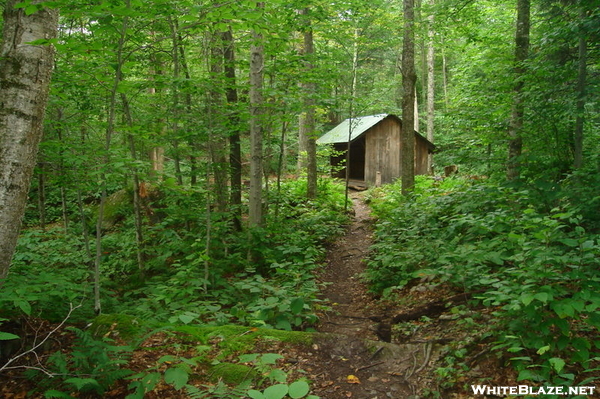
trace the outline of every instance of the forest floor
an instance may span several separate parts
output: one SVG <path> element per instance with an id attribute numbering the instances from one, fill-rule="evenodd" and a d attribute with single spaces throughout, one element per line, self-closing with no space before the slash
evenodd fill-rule
<path id="1" fill-rule="evenodd" d="M 343 398 L 375 399 L 394 398 L 412 399 L 425 398 L 457 398 L 466 399 L 474 396 L 462 389 L 455 389 L 451 392 L 441 386 L 440 372 L 447 372 L 446 377 L 456 378 L 457 387 L 464 386 L 466 382 L 478 377 L 486 377 L 490 386 L 503 386 L 514 382 L 514 374 L 499 367 L 498 360 L 486 359 L 487 350 L 483 345 L 470 365 L 470 370 L 461 375 L 456 366 L 444 364 L 445 345 L 455 342 L 469 342 L 468 336 L 472 330 L 461 323 L 460 317 L 448 314 L 446 306 L 429 306 L 442 303 L 448 298 L 455 300 L 461 295 L 444 287 L 423 281 L 398 293 L 396 301 L 382 301 L 370 295 L 362 277 L 365 267 L 364 260 L 373 241 L 372 234 L 373 220 L 360 192 L 351 192 L 355 215 L 345 236 L 341 237 L 333 244 L 328 253 L 326 266 L 321 278 L 327 285 L 321 295 L 332 304 L 332 310 L 322 316 L 318 331 L 332 334 L 332 338 L 321 343 L 311 367 L 323 371 L 312 384 L 312 392 L 322 398 L 332 399 Z M 394 318 L 407 320 L 402 323 L 394 323 Z M 482 375 L 482 368 L 487 371 Z"/>
<path id="2" fill-rule="evenodd" d="M 484 309 L 482 319 L 469 323 L 467 315 L 450 311 L 465 301 L 459 293 L 425 279 L 396 293 L 393 300 L 384 301 L 371 295 L 363 279 L 366 258 L 371 247 L 374 222 L 360 192 L 352 192 L 354 215 L 345 235 L 337 239 L 328 250 L 326 264 L 318 278 L 325 286 L 320 297 L 332 308 L 320 315 L 318 334 L 293 333 L 236 326 L 215 327 L 214 333 L 206 333 L 201 326 L 196 329 L 152 332 L 133 352 L 126 367 L 136 373 L 164 372 L 168 365 L 160 361 L 165 355 L 191 357 L 199 342 L 213 348 L 213 352 L 228 340 L 244 339 L 251 343 L 250 353 L 278 353 L 284 358 L 276 366 L 284 370 L 290 381 L 306 377 L 311 383 L 311 393 L 325 399 L 386 399 L 423 399 L 427 398 L 460 399 L 475 398 L 467 387 L 473 381 L 483 378 L 489 386 L 516 385 L 514 372 L 502 367 L 499 360 L 488 356 L 488 345 L 470 339 L 488 328 Z M 18 368 L 0 377 L 0 397 L 8 399 L 43 398 L 43 391 L 36 381 L 23 378 Z M 215 386 L 214 372 L 207 363 L 194 369 L 189 382 L 197 388 Z M 37 361 L 56 350 L 68 351 L 73 345 L 74 334 L 61 329 L 53 339 L 53 343 L 44 354 L 35 354 Z M 130 392 L 127 380 L 122 380 L 100 395 L 73 394 L 79 398 L 125 398 Z M 172 385 L 161 382 L 144 398 L 188 398 L 185 390 L 174 390 Z M 239 363 L 238 353 L 220 357 L 220 362 Z M 55 326 L 42 325 L 35 327 L 35 336 L 41 336 Z M 122 341 L 113 324 L 104 335 Z M 299 342 L 281 339 L 279 333 L 295 337 Z M 451 392 L 446 384 L 449 380 L 455 384 Z M 448 364 L 449 354 L 457 363 Z M 310 343 L 304 342 L 304 336 L 310 336 Z M 458 364 L 467 364 L 464 372 Z"/>

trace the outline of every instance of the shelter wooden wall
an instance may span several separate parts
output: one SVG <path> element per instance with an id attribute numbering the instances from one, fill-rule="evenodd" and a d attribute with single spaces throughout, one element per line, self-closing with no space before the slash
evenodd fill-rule
<path id="1" fill-rule="evenodd" d="M 401 130 L 399 121 L 397 119 L 388 117 L 377 124 L 365 132 L 366 139 L 365 168 L 365 181 L 371 185 L 379 183 L 377 177 L 378 171 L 381 175 L 381 184 L 390 183 L 400 176 L 400 136 Z"/>
<path id="2" fill-rule="evenodd" d="M 427 140 L 420 135 L 415 135 L 415 175 L 422 175 L 431 173 L 428 167 L 428 158 L 430 150 L 430 145 Z"/>
<path id="3" fill-rule="evenodd" d="M 370 186 L 391 183 L 401 176 L 401 143 L 402 125 L 401 120 L 393 115 L 389 115 L 371 127 L 352 142 L 350 154 L 350 179 L 363 180 Z M 415 133 L 415 174 L 429 174 L 427 165 L 429 152 L 433 150 L 434 146 L 419 134 Z M 331 158 L 332 166 L 344 165 L 347 143 L 337 143 L 333 146 L 342 154 Z M 345 171 L 343 168 L 333 175 L 340 177 L 345 177 Z"/>

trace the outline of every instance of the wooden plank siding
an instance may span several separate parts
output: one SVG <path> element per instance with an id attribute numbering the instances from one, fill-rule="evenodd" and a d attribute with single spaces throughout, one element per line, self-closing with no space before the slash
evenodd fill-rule
<path id="1" fill-rule="evenodd" d="M 363 180 L 370 186 L 391 183 L 401 176 L 401 144 L 402 124 L 401 119 L 394 115 L 378 115 L 363 118 L 374 124 L 370 126 L 363 124 L 363 131 L 352 139 L 350 153 L 350 179 Z M 428 174 L 428 154 L 434 151 L 435 146 L 415 131 L 415 175 Z M 339 166 L 344 164 L 347 142 L 341 142 L 341 138 L 337 137 L 324 142 L 333 142 L 336 150 L 341 154 L 337 156 L 332 156 L 331 161 L 332 166 L 338 166 L 336 176 L 345 177 L 345 170 Z M 338 125 L 338 129 L 344 125 Z"/>
<path id="2" fill-rule="evenodd" d="M 391 183 L 400 176 L 400 136 L 401 132 L 400 123 L 393 118 L 388 117 L 383 120 L 365 132 L 365 181 L 371 185 L 378 183 L 377 176 L 379 172 L 381 176 L 381 184 Z"/>

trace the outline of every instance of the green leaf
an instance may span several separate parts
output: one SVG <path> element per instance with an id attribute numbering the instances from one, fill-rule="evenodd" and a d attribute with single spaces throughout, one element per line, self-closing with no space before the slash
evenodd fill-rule
<path id="1" fill-rule="evenodd" d="M 535 299 L 534 295 L 530 294 L 522 294 L 521 298 L 520 298 L 522 303 L 526 306 L 528 305 Z"/>
<path id="2" fill-rule="evenodd" d="M 547 303 L 550 298 L 550 296 L 548 293 L 544 292 L 541 292 L 534 295 L 534 298 L 540 301 L 545 304 L 546 303 Z"/>
<path id="3" fill-rule="evenodd" d="M 169 384 L 174 386 L 176 390 L 180 390 L 182 388 L 187 384 L 189 377 L 188 373 L 183 368 L 179 367 L 173 367 L 165 370 L 164 378 L 165 382 Z"/>
<path id="4" fill-rule="evenodd" d="M 292 399 L 296 399 L 301 398 L 308 394 L 308 393 L 310 389 L 309 384 L 304 381 L 296 381 L 289 385 L 289 390 L 288 394 Z"/>
<path id="5" fill-rule="evenodd" d="M 548 351 L 549 349 L 550 351 L 550 346 L 548 345 L 542 347 L 537 350 L 537 354 L 542 355 Z"/>
<path id="6" fill-rule="evenodd" d="M 76 389 L 80 391 L 85 387 L 91 386 L 92 387 L 97 388 L 101 388 L 101 386 L 98 382 L 98 381 L 92 378 L 83 378 L 73 377 L 75 378 L 70 378 L 65 380 L 64 382 L 68 384 L 72 384 Z"/>
<path id="7" fill-rule="evenodd" d="M 194 320 L 199 317 L 199 315 L 191 312 L 185 312 L 187 313 L 178 316 L 179 320 L 185 324 L 188 324 Z"/>
<path id="8" fill-rule="evenodd" d="M 554 370 L 557 372 L 555 373 L 560 373 L 566 364 L 564 360 L 560 358 L 555 357 L 548 360 Z"/>
<path id="9" fill-rule="evenodd" d="M 178 358 L 172 355 L 163 355 L 158 361 L 158 363 L 174 362 Z"/>
<path id="10" fill-rule="evenodd" d="M 281 355 L 272 353 L 266 353 L 268 354 L 263 354 L 260 359 L 260 364 L 266 365 L 271 364 L 275 364 L 277 360 L 284 358 Z"/>
<path id="11" fill-rule="evenodd" d="M 28 16 L 33 14 L 39 10 L 39 6 L 35 4 L 30 4 L 25 7 L 25 14 L 28 15 Z"/>
<path id="12" fill-rule="evenodd" d="M 247 393 L 248 396 L 253 399 L 265 399 L 265 396 L 259 391 L 250 389 Z"/>
<path id="13" fill-rule="evenodd" d="M 19 301 L 15 301 L 15 303 L 26 315 L 30 315 L 32 309 L 30 304 L 29 303 L 29 302 L 22 300 L 17 300 Z"/>
<path id="14" fill-rule="evenodd" d="M 291 301 L 290 308 L 291 312 L 296 315 L 297 314 L 301 313 L 304 308 L 304 299 L 302 298 L 295 298 L 295 299 Z"/>
<path id="15" fill-rule="evenodd" d="M 157 372 L 152 372 L 154 373 L 149 373 L 142 377 L 141 381 L 143 385 L 144 389 L 145 392 L 149 392 L 153 390 L 161 379 L 161 374 Z"/>
<path id="16" fill-rule="evenodd" d="M 283 370 L 276 368 L 275 368 L 268 373 L 267 377 L 272 381 L 278 382 L 281 383 L 285 383 L 287 380 L 287 372 L 286 374 Z"/>
<path id="17" fill-rule="evenodd" d="M 293 330 L 289 321 L 283 318 L 280 318 L 277 322 L 275 327 L 278 329 L 289 331 Z"/>
<path id="18" fill-rule="evenodd" d="M 19 339 L 20 337 L 14 334 L 4 332 L 0 332 L 0 340 L 8 340 Z"/>
<path id="19" fill-rule="evenodd" d="M 526 369 L 520 371 L 518 377 L 517 376 L 517 381 L 530 380 L 535 380 L 537 379 L 537 375 L 530 370 Z"/>
<path id="20" fill-rule="evenodd" d="M 253 362 L 258 358 L 259 354 L 242 354 L 244 355 L 240 355 L 239 358 L 240 362 L 245 363 L 249 363 Z"/>
<path id="21" fill-rule="evenodd" d="M 579 246 L 579 244 L 578 240 L 567 238 L 559 240 L 559 241 L 567 246 L 574 248 Z"/>
<path id="22" fill-rule="evenodd" d="M 562 302 L 553 303 L 551 306 L 552 308 L 559 317 L 563 319 L 567 317 L 574 317 L 575 313 L 575 309 L 571 305 L 570 303 L 566 301 L 562 301 Z"/>
<path id="23" fill-rule="evenodd" d="M 44 393 L 44 397 L 48 399 L 72 399 L 72 396 L 66 393 L 60 391 L 54 390 L 49 390 Z"/>
<path id="24" fill-rule="evenodd" d="M 269 387 L 264 390 L 264 395 L 265 399 L 281 399 L 287 395 L 288 391 L 288 385 L 284 384 L 277 384 L 270 387 Z"/>

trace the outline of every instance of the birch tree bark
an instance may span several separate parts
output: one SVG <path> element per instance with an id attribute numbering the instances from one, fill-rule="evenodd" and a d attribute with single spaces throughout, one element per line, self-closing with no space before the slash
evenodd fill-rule
<path id="1" fill-rule="evenodd" d="M 401 161 L 400 159 L 401 171 L 402 194 L 405 195 L 412 191 L 414 184 L 414 147 L 415 143 L 414 132 L 415 120 L 414 109 L 416 76 L 415 65 L 414 24 L 415 19 L 414 10 L 414 0 L 404 0 L 403 6 L 404 18 L 404 30 L 402 60 L 403 93 L 402 106 L 402 125 L 401 148 Z"/>
<path id="2" fill-rule="evenodd" d="M 42 135 L 43 121 L 48 96 L 49 86 L 54 57 L 54 48 L 49 45 L 29 45 L 32 41 L 56 38 L 59 11 L 42 8 L 28 16 L 24 8 L 14 9 L 19 0 L 7 0 L 4 13 L 3 41 L 0 50 L 0 284 L 7 275 L 17 241 L 22 217 L 25 209 L 30 182 L 35 164 L 39 143 Z M 41 4 L 41 1 L 34 0 L 31 5 Z"/>
<path id="3" fill-rule="evenodd" d="M 435 105 L 435 76 L 434 72 L 435 62 L 435 58 L 434 37 L 435 33 L 434 28 L 434 20 L 433 7 L 435 4 L 435 0 L 429 0 L 429 4 L 431 7 L 431 13 L 428 17 L 428 26 L 427 55 L 427 139 L 433 143 L 434 139 L 434 127 Z M 433 165 L 433 154 L 428 154 L 428 172 L 431 173 Z"/>

